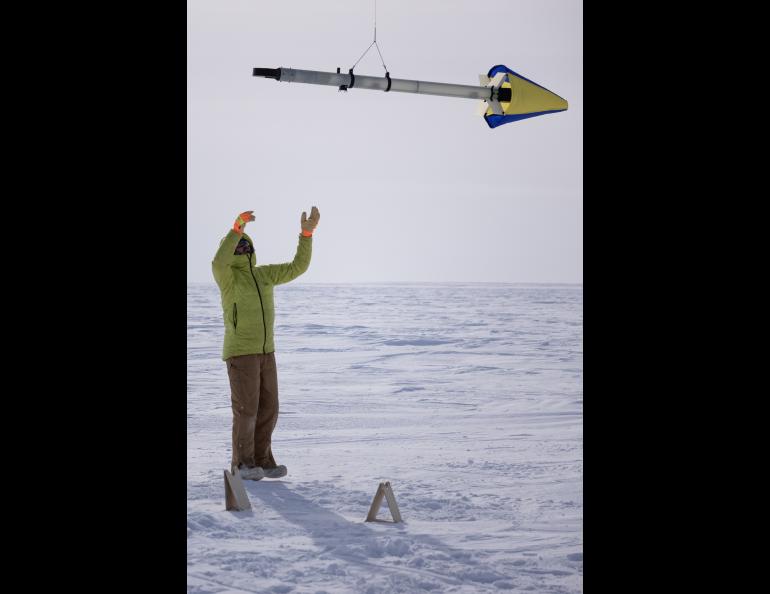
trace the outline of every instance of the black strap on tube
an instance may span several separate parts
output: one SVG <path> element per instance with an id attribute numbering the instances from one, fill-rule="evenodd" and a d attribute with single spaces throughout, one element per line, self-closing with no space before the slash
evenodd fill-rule
<path id="1" fill-rule="evenodd" d="M 355 77 L 353 73 L 353 68 L 349 69 L 350 79 L 350 84 L 349 82 L 348 88 L 353 88 L 354 86 L 355 81 Z"/>
<path id="2" fill-rule="evenodd" d="M 391 88 L 392 81 L 390 77 L 389 72 L 386 71 L 386 75 L 385 76 L 388 82 L 387 87 L 385 90 L 385 92 L 389 92 Z"/>
<path id="3" fill-rule="evenodd" d="M 347 88 L 349 88 L 345 85 L 341 85 L 338 87 L 338 91 L 347 91 Z M 340 74 L 340 67 L 337 67 L 337 74 Z"/>

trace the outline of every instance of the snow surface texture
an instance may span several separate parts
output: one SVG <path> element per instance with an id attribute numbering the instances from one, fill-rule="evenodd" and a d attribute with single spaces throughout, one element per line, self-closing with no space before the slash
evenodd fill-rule
<path id="1" fill-rule="evenodd" d="M 220 359 L 223 331 L 218 289 L 214 284 L 188 284 L 188 402 L 187 406 L 188 592 L 360 593 L 582 592 L 582 285 L 418 284 L 341 285 L 291 284 L 276 288 L 276 345 L 281 411 L 272 442 L 276 461 L 288 466 L 288 476 L 280 480 L 244 481 L 253 509 L 249 512 L 225 512 L 223 473 L 230 461 L 231 415 L 226 367 Z M 390 480 L 405 523 L 395 524 L 363 522 L 380 481 Z M 390 520 L 386 502 L 377 518 Z"/>

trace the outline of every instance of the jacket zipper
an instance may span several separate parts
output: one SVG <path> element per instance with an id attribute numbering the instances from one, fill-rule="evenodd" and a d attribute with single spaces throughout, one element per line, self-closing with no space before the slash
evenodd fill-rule
<path id="1" fill-rule="evenodd" d="M 237 331 L 237 303 L 233 303 L 233 320 L 234 330 Z"/>
<path id="2" fill-rule="evenodd" d="M 263 345 L 263 355 L 266 351 L 266 323 L 261 293 L 256 279 L 253 272 L 253 268 L 251 264 L 251 254 L 248 254 L 249 266 L 250 271 L 259 295 L 262 314 L 263 324 L 263 338 L 264 336 Z"/>

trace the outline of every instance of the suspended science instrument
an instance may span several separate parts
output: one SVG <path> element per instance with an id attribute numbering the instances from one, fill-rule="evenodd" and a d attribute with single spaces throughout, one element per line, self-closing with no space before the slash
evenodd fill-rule
<path id="1" fill-rule="evenodd" d="M 338 66 L 336 73 L 286 68 L 253 68 L 253 76 L 271 78 L 278 81 L 335 86 L 342 92 L 354 88 L 464 98 L 480 100 L 479 111 L 491 129 L 507 123 L 538 116 L 567 110 L 568 104 L 566 100 L 545 88 L 502 65 L 493 66 L 486 75 L 479 75 L 480 86 L 450 84 L 391 78 L 377 41 L 377 4 L 374 0 L 374 31 L 373 41 L 345 75 Z M 385 71 L 385 78 L 369 76 L 354 75 L 354 68 L 372 47 L 376 48 Z"/>
<path id="2" fill-rule="evenodd" d="M 253 68 L 253 76 L 271 78 L 279 81 L 334 86 L 340 90 L 363 89 L 411 93 L 482 100 L 478 110 L 491 129 L 506 123 L 567 110 L 568 102 L 561 97 L 503 65 L 496 65 L 485 75 L 479 75 L 480 86 L 452 84 L 391 78 L 389 72 L 383 77 L 355 75 L 352 68 L 346 73 L 341 73 L 338 67 L 337 73 L 286 68 Z"/>

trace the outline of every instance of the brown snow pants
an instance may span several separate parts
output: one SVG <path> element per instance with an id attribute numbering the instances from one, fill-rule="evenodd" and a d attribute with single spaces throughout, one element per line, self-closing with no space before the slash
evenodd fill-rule
<path id="1" fill-rule="evenodd" d="M 264 468 L 274 468 L 276 464 L 271 451 L 271 436 L 276 424 L 279 410 L 278 401 L 277 372 L 274 353 L 235 356 L 226 360 L 231 390 L 231 399 L 233 415 L 232 440 L 232 472 L 239 466 L 260 466 Z"/>

